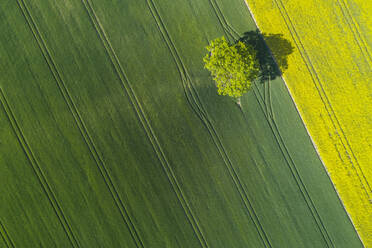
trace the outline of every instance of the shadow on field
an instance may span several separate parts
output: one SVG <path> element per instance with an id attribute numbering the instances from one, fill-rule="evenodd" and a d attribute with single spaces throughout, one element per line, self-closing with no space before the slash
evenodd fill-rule
<path id="1" fill-rule="evenodd" d="M 282 34 L 273 34 L 261 33 L 258 29 L 254 31 L 245 32 L 243 36 L 238 40 L 248 45 L 250 45 L 256 50 L 257 54 L 256 53 L 260 66 L 260 79 L 261 83 L 262 83 L 268 80 L 272 80 L 281 75 L 288 67 L 288 63 L 287 59 L 289 54 L 293 53 L 294 49 L 292 45 L 289 40 L 285 39 Z M 275 62 L 272 56 L 272 54 L 275 58 Z M 271 48 L 270 52 L 269 46 Z"/>

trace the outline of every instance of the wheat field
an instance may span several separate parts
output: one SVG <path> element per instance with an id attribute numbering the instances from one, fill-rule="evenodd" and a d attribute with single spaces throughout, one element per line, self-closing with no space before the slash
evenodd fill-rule
<path id="1" fill-rule="evenodd" d="M 329 247 L 363 247 L 332 185 L 282 79 L 278 76 L 269 83 L 256 84 L 241 100 L 241 109 L 233 100 L 218 95 L 211 77 L 204 68 L 202 59 L 206 53 L 205 46 L 214 38 L 225 36 L 232 41 L 247 32 L 257 29 L 243 0 L 222 1 L 216 0 L 63 0 L 4 0 L 0 7 L 0 247 L 90 247 L 166 248 Z"/>

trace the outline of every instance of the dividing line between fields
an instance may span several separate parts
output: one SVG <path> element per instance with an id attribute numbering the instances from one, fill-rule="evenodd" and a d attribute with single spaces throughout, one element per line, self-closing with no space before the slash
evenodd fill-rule
<path id="1" fill-rule="evenodd" d="M 284 158 L 299 189 L 318 227 L 324 239 L 327 244 L 327 239 L 331 244 L 332 241 L 326 229 L 314 204 L 298 171 L 286 145 L 281 135 L 278 127 L 273 117 L 270 112 L 265 112 L 264 106 L 267 105 L 263 101 L 259 96 L 255 88 L 253 91 L 260 107 L 264 113 L 265 116 L 271 130 L 274 135 L 276 141 Z M 333 244 L 331 245 L 333 248 Z"/>
<path id="2" fill-rule="evenodd" d="M 8 233 L 5 227 L 1 221 L 0 222 L 0 235 L 2 238 L 7 248 L 15 248 L 14 242 L 13 242 Z"/>
<path id="3" fill-rule="evenodd" d="M 285 80 L 283 76 L 281 74 L 281 77 L 284 82 L 292 101 L 295 106 L 297 112 L 299 116 L 312 143 L 317 153 L 319 159 L 322 163 L 325 170 L 328 176 L 330 181 L 332 182 L 332 180 L 325 165 L 325 164 L 319 154 L 319 152 L 315 143 L 311 136 L 303 119 L 302 118 L 296 103 L 291 93 Z M 353 226 L 355 231 L 357 234 L 360 241 L 362 242 L 358 232 L 357 233 L 356 228 L 351 218 L 344 205 L 338 192 L 333 183 L 332 184 L 332 185 L 335 191 L 338 196 L 340 202 L 348 216 L 350 221 Z M 244 0 L 247 7 L 251 16 L 254 21 L 257 28 L 258 28 L 258 26 L 257 22 L 254 17 L 253 13 L 248 4 L 246 0 Z M 273 57 L 274 61 L 276 61 L 275 57 L 273 55 L 270 50 L 270 52 L 272 57 Z M 266 46 L 268 47 L 267 43 Z M 257 100 L 259 100 L 258 97 Z"/>
<path id="4" fill-rule="evenodd" d="M 354 153 L 343 129 L 339 121 L 328 97 L 323 87 L 323 85 L 311 61 L 309 56 L 306 51 L 298 33 L 284 5 L 281 0 L 274 0 L 283 19 L 290 33 L 311 76 L 313 82 L 324 105 L 332 124 L 339 139 L 344 149 L 346 155 L 351 164 L 355 171 L 366 194 L 369 199 L 371 200 L 370 192 L 372 192 L 371 188 L 367 180 L 359 163 L 357 158 Z"/>
<path id="5" fill-rule="evenodd" d="M 24 16 L 37 42 L 51 72 L 68 107 L 91 154 L 103 178 L 105 183 L 108 188 L 117 208 L 118 208 L 120 214 L 128 228 L 133 239 L 137 247 L 144 248 L 143 243 L 131 219 L 126 208 L 117 191 L 111 178 L 104 162 L 96 147 L 76 106 L 61 76 L 41 34 L 31 14 L 23 0 L 17 0 Z"/>
<path id="6" fill-rule="evenodd" d="M 308 192 L 299 173 L 291 156 L 288 149 L 285 144 L 274 119 L 271 100 L 270 85 L 264 87 L 264 98 L 262 103 L 259 97 L 259 92 L 256 92 L 255 87 L 253 87 L 255 96 L 265 116 L 269 126 L 272 132 L 284 158 L 299 189 L 319 229 L 319 230 L 327 245 L 333 246 L 332 241 L 328 233 Z M 227 22 L 222 26 L 226 33 L 229 33 L 231 37 L 235 40 L 239 38 L 238 34 Z M 218 14 L 223 15 L 221 11 L 215 11 L 216 15 Z M 221 20 L 226 20 L 226 18 L 222 16 L 223 17 L 217 17 Z M 243 115 L 245 113 L 242 111 Z M 247 5 L 249 10 L 249 6 Z M 269 84 L 269 82 L 265 84 Z"/>
<path id="7" fill-rule="evenodd" d="M 109 57 L 125 92 L 129 98 L 140 122 L 154 150 L 171 185 L 198 239 L 203 248 L 207 248 L 209 247 L 202 232 L 194 213 L 193 212 L 188 201 L 185 196 L 175 175 L 156 136 L 142 107 L 124 71 L 119 59 L 108 38 L 101 23 L 100 22 L 89 0 L 81 0 L 85 7 L 95 29 Z"/>
<path id="8" fill-rule="evenodd" d="M 262 98 L 255 88 L 252 89 L 260 107 L 264 113 L 267 121 L 271 130 L 280 149 L 282 154 L 284 157 L 294 179 L 315 221 L 322 236 L 328 247 L 334 247 L 333 241 L 328 233 L 311 197 L 301 177 L 286 145 L 281 135 L 273 114 L 273 111 L 269 112 L 267 106 L 265 111 L 264 107 L 267 103 Z M 255 21 L 257 28 L 258 28 L 257 24 L 249 7 L 247 3 L 246 3 L 253 20 Z M 271 55 L 275 62 L 276 62 L 275 58 L 269 49 Z M 266 44 L 267 48 L 269 46 Z"/>
<path id="9" fill-rule="evenodd" d="M 190 76 L 181 58 L 159 13 L 153 0 L 146 0 L 160 32 L 172 56 L 180 74 L 186 98 L 191 107 L 207 129 L 229 173 L 248 213 L 265 247 L 271 247 L 270 241 L 261 224 L 244 187 L 229 157 L 225 148 L 206 111 L 196 89 L 193 84 Z M 217 11 L 214 7 L 218 4 L 214 1 L 209 1 L 217 13 L 219 11 L 219 7 Z M 223 18 L 219 19 L 222 26 Z M 234 30 L 230 26 L 230 30 Z"/>
<path id="10" fill-rule="evenodd" d="M 70 242 L 73 247 L 80 247 L 79 243 L 70 226 L 55 195 L 46 178 L 44 174 L 25 137 L 13 113 L 2 89 L 0 87 L 0 102 L 8 119 L 15 134 L 19 143 L 23 150 L 43 190 L 46 195 L 66 234 Z"/>

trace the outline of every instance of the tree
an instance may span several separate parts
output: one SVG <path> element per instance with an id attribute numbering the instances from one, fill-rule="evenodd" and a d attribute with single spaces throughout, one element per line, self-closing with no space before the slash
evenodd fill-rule
<path id="1" fill-rule="evenodd" d="M 231 45 L 226 41 L 225 36 L 214 40 L 206 47 L 208 54 L 202 59 L 205 63 L 205 68 L 209 70 L 211 73 L 218 89 L 218 93 L 221 95 L 227 95 L 238 99 L 251 88 L 251 81 L 257 77 L 259 73 L 259 66 L 255 51 L 252 46 L 244 44 L 243 42 L 239 41 Z"/>

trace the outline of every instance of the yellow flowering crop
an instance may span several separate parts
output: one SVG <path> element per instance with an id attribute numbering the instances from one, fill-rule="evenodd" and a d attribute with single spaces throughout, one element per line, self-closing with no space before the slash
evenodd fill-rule
<path id="1" fill-rule="evenodd" d="M 294 52 L 288 59 L 288 68 L 284 73 L 284 78 L 323 161 L 340 196 L 362 240 L 367 247 L 372 246 L 372 202 L 371 198 L 372 154 L 372 21 L 370 15 L 372 11 L 372 1 L 357 0 L 246 0 L 261 31 L 269 33 L 279 33 L 291 41 L 296 48 Z"/>

